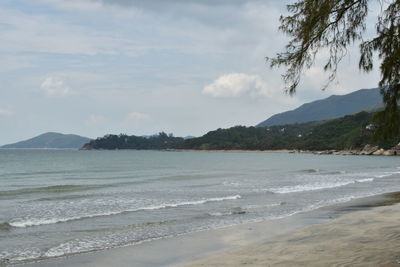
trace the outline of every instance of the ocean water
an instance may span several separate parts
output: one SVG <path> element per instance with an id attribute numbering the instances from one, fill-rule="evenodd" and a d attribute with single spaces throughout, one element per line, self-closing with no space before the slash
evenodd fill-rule
<path id="1" fill-rule="evenodd" d="M 400 191 L 400 162 L 398 157 L 313 155 L 309 154 L 288 154 L 237 152 L 173 152 L 151 151 L 86 151 L 64 150 L 0 150 L 0 262 L 13 264 L 134 244 L 191 232 L 284 217 L 336 203 L 387 192 Z"/>

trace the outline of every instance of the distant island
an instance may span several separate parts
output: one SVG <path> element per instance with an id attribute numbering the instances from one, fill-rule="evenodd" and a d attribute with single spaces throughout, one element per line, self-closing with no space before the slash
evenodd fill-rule
<path id="1" fill-rule="evenodd" d="M 17 149 L 78 149 L 91 140 L 90 138 L 84 137 L 78 135 L 70 134 L 65 134 L 53 132 L 48 132 L 35 137 L 30 139 L 15 143 L 2 146 L 0 148 Z"/>
<path id="2" fill-rule="evenodd" d="M 103 137 L 92 140 L 86 144 L 82 146 L 81 150 L 102 149 L 136 149 L 140 150 L 157 149 L 171 149 L 177 147 L 185 141 L 185 138 L 179 137 L 175 137 L 171 134 L 167 134 L 161 131 L 159 134 L 151 136 L 129 136 L 125 134 L 116 135 L 108 134 Z M 190 138 L 186 140 L 191 140 Z"/>

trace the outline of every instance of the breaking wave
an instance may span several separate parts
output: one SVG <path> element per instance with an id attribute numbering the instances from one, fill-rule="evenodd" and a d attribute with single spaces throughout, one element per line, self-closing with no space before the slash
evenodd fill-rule
<path id="1" fill-rule="evenodd" d="M 0 196 L 10 196 L 27 194 L 36 193 L 53 193 L 68 192 L 84 190 L 102 187 L 104 187 L 101 185 L 55 185 L 53 186 L 37 187 L 31 188 L 27 188 L 12 190 L 6 190 L 0 191 Z"/>
<path id="2" fill-rule="evenodd" d="M 370 182 L 374 180 L 373 178 L 365 178 L 367 179 L 363 179 L 348 181 L 336 182 L 316 183 L 306 184 L 302 185 L 288 186 L 273 188 L 268 189 L 270 192 L 282 194 L 289 193 L 301 192 L 318 190 L 327 189 L 345 186 L 351 184 L 357 183 Z"/>
<path id="3" fill-rule="evenodd" d="M 143 211 L 164 209 L 167 208 L 174 208 L 183 206 L 194 205 L 201 205 L 210 202 L 212 202 L 241 199 L 241 195 L 234 195 L 232 196 L 211 198 L 193 201 L 184 201 L 176 203 L 169 203 L 151 206 L 129 209 L 90 214 L 81 216 L 77 216 L 62 218 L 32 218 L 23 220 L 7 222 L 6 223 L 13 227 L 17 227 L 20 228 L 34 226 L 53 224 L 60 223 L 77 220 L 99 217 L 116 215 L 131 212 Z"/>

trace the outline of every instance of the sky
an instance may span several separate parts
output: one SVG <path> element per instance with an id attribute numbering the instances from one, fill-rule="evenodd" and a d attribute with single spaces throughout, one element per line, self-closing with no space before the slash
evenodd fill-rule
<path id="1" fill-rule="evenodd" d="M 285 94 L 281 76 L 283 69 L 270 69 L 265 59 L 283 50 L 288 38 L 278 30 L 279 16 L 286 13 L 285 5 L 294 1 L 262 0 L 0 0 L 0 145 L 27 139 L 48 131 L 77 134 L 93 138 L 109 134 L 149 135 L 163 131 L 179 136 L 200 136 L 212 130 L 240 125 L 253 126 L 274 114 L 296 108 L 304 103 L 327 97 L 333 94 L 344 94 L 363 88 L 376 88 L 380 76 L 377 70 L 365 75 L 358 70 L 358 47 L 351 48 L 340 66 L 337 81 L 325 90 L 321 90 L 327 78 L 320 64 L 326 55 L 322 52 L 313 67 L 305 72 L 297 93 L 292 97 Z"/>

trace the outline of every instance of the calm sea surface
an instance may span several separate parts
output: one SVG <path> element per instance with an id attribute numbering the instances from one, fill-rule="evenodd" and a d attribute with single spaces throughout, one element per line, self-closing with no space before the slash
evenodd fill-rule
<path id="1" fill-rule="evenodd" d="M 332 204 L 371 195 L 400 190 L 400 162 L 398 157 L 352 156 L 320 156 L 304 154 L 189 152 L 129 151 L 22 150 L 0 150 L 0 262 L 16 263 L 122 246 L 195 231 L 218 228 L 249 222 L 274 219 Z"/>

